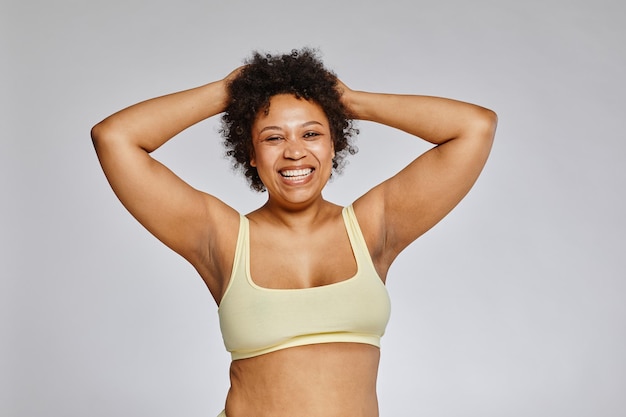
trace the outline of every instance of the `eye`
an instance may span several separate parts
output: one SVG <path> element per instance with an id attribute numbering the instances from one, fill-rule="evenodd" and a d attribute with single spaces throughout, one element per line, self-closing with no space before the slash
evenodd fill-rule
<path id="1" fill-rule="evenodd" d="M 316 132 L 312 131 L 311 132 L 307 132 L 302 136 L 306 139 L 314 139 L 319 136 L 320 136 L 320 134 Z"/>
<path id="2" fill-rule="evenodd" d="M 265 139 L 265 141 L 271 142 L 278 141 L 282 139 L 282 137 L 280 136 L 274 135 L 276 136 L 270 136 Z"/>

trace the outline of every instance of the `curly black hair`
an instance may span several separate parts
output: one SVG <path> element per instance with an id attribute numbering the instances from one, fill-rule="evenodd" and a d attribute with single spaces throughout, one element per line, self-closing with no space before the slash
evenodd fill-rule
<path id="1" fill-rule="evenodd" d="M 347 110 L 340 100 L 340 93 L 337 89 L 337 77 L 333 72 L 325 68 L 316 51 L 309 48 L 298 50 L 292 50 L 290 54 L 273 55 L 256 52 L 246 62 L 240 73 L 228 86 L 230 99 L 221 120 L 220 132 L 223 138 L 227 156 L 234 159 L 233 167 L 243 171 L 252 189 L 261 192 L 266 190 L 260 178 L 256 168 L 250 165 L 250 157 L 253 153 L 251 133 L 253 124 L 259 112 L 267 110 L 271 97 L 280 94 L 292 94 L 296 97 L 312 101 L 321 107 L 328 119 L 335 152 L 333 167 L 334 173 L 340 173 L 345 163 L 344 158 L 349 154 L 355 154 L 357 149 L 352 143 L 353 137 L 358 133 Z"/>

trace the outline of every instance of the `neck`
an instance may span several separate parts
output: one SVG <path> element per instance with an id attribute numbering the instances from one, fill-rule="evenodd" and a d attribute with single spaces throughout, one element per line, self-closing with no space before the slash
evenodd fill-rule
<path id="1" fill-rule="evenodd" d="M 290 227 L 309 227 L 327 218 L 328 211 L 338 206 L 325 200 L 321 197 L 313 202 L 294 205 L 289 205 L 279 204 L 270 197 L 263 206 L 251 213 L 251 215 L 262 217 L 267 221 L 273 223 L 278 223 Z"/>

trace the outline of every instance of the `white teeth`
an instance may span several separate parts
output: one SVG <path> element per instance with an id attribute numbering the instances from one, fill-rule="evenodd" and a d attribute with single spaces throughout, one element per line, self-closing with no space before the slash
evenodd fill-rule
<path id="1" fill-rule="evenodd" d="M 310 168 L 306 168 L 308 169 L 287 170 L 281 171 L 281 175 L 284 177 L 292 177 L 305 176 L 309 174 L 314 170 Z"/>

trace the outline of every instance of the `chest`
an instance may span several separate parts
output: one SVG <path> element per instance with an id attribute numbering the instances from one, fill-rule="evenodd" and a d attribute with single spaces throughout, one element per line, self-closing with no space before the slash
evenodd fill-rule
<path id="1" fill-rule="evenodd" d="M 275 231 L 267 233 L 251 228 L 250 235 L 250 274 L 254 282 L 261 287 L 282 289 L 293 288 L 306 288 L 323 286 L 346 280 L 354 276 L 357 272 L 357 265 L 353 252 L 350 240 L 342 223 L 334 226 L 330 225 L 308 233 L 299 233 L 291 231 Z"/>

